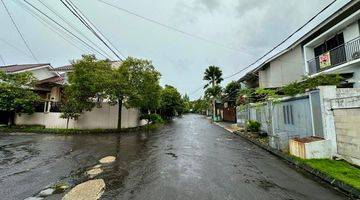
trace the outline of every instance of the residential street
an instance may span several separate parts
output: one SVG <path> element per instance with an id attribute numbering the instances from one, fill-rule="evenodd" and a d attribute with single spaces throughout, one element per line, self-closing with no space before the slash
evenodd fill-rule
<path id="1" fill-rule="evenodd" d="M 206 199 L 242 199 L 246 200 L 257 199 L 320 199 L 327 200 L 346 199 L 343 195 L 308 178 L 291 168 L 285 163 L 267 152 L 211 123 L 201 115 L 185 115 L 155 132 L 123 135 L 78 135 L 70 136 L 52 135 L 0 134 L 0 199 L 22 199 L 33 196 L 50 186 L 58 182 L 67 182 L 74 185 L 87 179 L 83 172 L 97 164 L 99 159 L 112 154 L 117 158 L 115 162 L 103 168 L 104 172 L 95 178 L 103 178 L 107 186 L 101 199 L 145 199 L 149 200 L 168 199 L 194 199 L 199 200 Z M 63 194 L 47 197 L 47 199 L 60 199 Z"/>

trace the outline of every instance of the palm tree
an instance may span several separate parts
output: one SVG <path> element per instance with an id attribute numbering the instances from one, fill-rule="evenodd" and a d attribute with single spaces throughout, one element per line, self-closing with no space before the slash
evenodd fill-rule
<path id="1" fill-rule="evenodd" d="M 220 84 L 223 80 L 222 76 L 222 72 L 220 68 L 215 66 L 209 66 L 205 71 L 204 75 L 203 80 L 209 81 L 212 85 L 212 87 L 213 87 L 218 84 Z M 208 84 L 204 87 L 208 87 L 209 86 Z"/>
<path id="2" fill-rule="evenodd" d="M 207 94 L 208 96 L 209 94 L 212 98 L 213 110 L 213 119 L 215 119 L 216 113 L 215 102 L 216 104 L 216 99 L 221 93 L 221 88 L 217 87 L 217 85 L 221 83 L 223 79 L 222 76 L 222 72 L 220 68 L 215 66 L 209 66 L 205 71 L 204 75 L 203 80 L 208 81 L 209 81 L 205 86 L 204 88 L 208 88 Z M 210 91 L 208 87 L 211 83 L 211 89 Z"/>

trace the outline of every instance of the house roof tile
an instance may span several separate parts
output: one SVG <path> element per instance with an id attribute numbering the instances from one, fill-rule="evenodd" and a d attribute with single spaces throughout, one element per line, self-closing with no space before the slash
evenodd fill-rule
<path id="1" fill-rule="evenodd" d="M 44 63 L 42 64 L 26 64 L 16 65 L 0 66 L 0 71 L 2 71 L 6 73 L 10 73 L 17 72 L 30 69 L 44 66 L 51 65 L 48 63 Z"/>

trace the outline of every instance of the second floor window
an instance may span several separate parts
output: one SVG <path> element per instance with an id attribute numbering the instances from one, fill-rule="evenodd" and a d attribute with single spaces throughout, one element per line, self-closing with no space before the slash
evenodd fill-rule
<path id="1" fill-rule="evenodd" d="M 344 44 L 344 38 L 343 33 L 338 33 L 340 34 L 337 34 L 331 38 L 327 40 L 322 44 L 318 46 L 314 49 L 315 57 L 317 57 L 339 46 Z"/>

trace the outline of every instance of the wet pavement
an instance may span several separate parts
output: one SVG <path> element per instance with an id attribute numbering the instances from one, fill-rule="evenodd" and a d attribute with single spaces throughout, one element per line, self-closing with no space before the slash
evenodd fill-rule
<path id="1" fill-rule="evenodd" d="M 242 199 L 246 200 L 255 199 L 322 199 L 327 200 L 346 199 L 343 195 L 328 187 L 322 185 L 298 172 L 279 159 L 239 137 L 228 132 L 210 122 L 202 116 L 194 115 L 188 115 L 177 119 L 154 132 L 142 132 L 123 135 L 75 135 L 71 136 L 55 135 L 23 134 L 0 134 L 0 199 L 22 199 L 36 195 L 42 190 L 60 182 L 69 184 L 73 186 L 89 179 L 84 173 L 98 164 L 100 159 L 106 156 L 116 156 L 116 161 L 102 166 L 103 172 L 95 177 L 105 180 L 106 188 L 101 199 L 145 199 L 150 200 L 169 199 L 173 200 L 180 199 Z M 64 194 L 51 195 L 44 199 L 60 199 Z"/>

